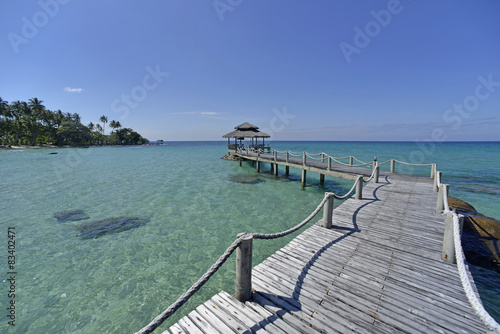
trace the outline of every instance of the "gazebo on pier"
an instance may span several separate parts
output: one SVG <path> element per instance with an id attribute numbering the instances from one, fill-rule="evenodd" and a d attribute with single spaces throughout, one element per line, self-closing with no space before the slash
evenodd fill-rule
<path id="1" fill-rule="evenodd" d="M 269 138 L 271 136 L 258 130 L 259 127 L 246 122 L 235 127 L 236 130 L 224 135 L 223 138 L 228 138 L 228 152 L 230 153 L 235 152 L 239 149 L 245 149 L 243 141 L 247 137 L 250 141 L 247 148 L 258 150 L 256 149 L 261 149 L 267 152 L 270 152 L 270 147 L 265 145 L 265 138 Z M 234 144 L 231 143 L 231 138 L 234 138 Z M 259 144 L 259 138 L 262 138 L 262 142 Z"/>

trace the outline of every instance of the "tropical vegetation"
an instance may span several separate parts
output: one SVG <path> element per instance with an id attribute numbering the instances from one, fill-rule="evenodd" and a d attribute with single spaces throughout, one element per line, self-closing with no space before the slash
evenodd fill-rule
<path id="1" fill-rule="evenodd" d="M 82 124 L 80 115 L 76 113 L 64 113 L 60 110 L 52 111 L 46 108 L 38 98 L 32 98 L 28 102 L 20 101 L 6 102 L 0 96 L 0 145 L 6 146 L 11 145 L 26 145 L 30 146 L 39 145 L 76 146 L 117 145 L 138 145 L 150 142 L 131 128 L 123 128 L 119 121 L 112 120 L 109 125 L 112 129 L 111 134 L 105 135 L 105 128 L 109 118 L 104 115 L 98 120 L 103 124 L 90 122 L 87 126 Z"/>

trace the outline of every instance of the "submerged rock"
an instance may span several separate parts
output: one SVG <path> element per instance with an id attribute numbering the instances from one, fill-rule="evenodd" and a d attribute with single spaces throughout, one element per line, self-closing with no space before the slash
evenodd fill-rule
<path id="1" fill-rule="evenodd" d="M 83 210 L 75 209 L 71 210 L 67 210 L 54 213 L 54 218 L 56 218 L 59 222 L 76 221 L 88 219 L 90 218 L 90 216 L 86 214 Z"/>
<path id="2" fill-rule="evenodd" d="M 264 181 L 257 176 L 255 175 L 246 175 L 238 174 L 234 174 L 229 176 L 229 180 L 232 182 L 235 182 L 243 184 L 256 184 Z"/>
<path id="3" fill-rule="evenodd" d="M 450 208 L 455 210 L 459 213 L 465 214 L 462 238 L 462 243 L 467 260 L 469 263 L 500 272 L 500 221 L 490 217 L 485 216 L 477 212 L 473 206 L 459 199 L 449 196 L 448 200 Z"/>
<path id="4" fill-rule="evenodd" d="M 97 238 L 106 234 L 111 233 L 116 233 L 132 229 L 140 226 L 148 222 L 148 220 L 135 217 L 120 216 L 122 217 L 114 217 L 92 222 L 86 223 L 81 225 L 76 228 L 80 233 L 80 238 L 84 239 L 88 239 Z"/>
<path id="5" fill-rule="evenodd" d="M 240 160 L 240 159 L 239 155 L 235 154 L 228 154 L 224 155 L 221 159 L 234 161 Z"/>

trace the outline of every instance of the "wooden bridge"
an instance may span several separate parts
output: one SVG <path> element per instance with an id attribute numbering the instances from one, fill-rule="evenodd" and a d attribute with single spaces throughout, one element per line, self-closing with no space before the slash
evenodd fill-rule
<path id="1" fill-rule="evenodd" d="M 234 297 L 223 291 L 195 309 L 163 333 L 438 333 L 488 333 L 488 326 L 500 334 L 500 328 L 477 304 L 462 286 L 462 279 L 472 279 L 466 267 L 461 272 L 455 261 L 464 267 L 461 249 L 456 254 L 452 229 L 458 230 L 457 220 L 450 219 L 454 213 L 442 214 L 442 210 L 447 211 L 447 186 L 440 184 L 440 175 L 432 164 L 432 177 L 396 174 L 392 161 L 390 171 L 380 171 L 376 161 L 371 168 L 350 166 L 354 163 L 350 157 L 350 165 L 333 163 L 329 157 L 307 162 L 305 158 L 279 157 L 275 154 L 240 153 L 241 158 L 255 161 L 272 163 L 274 173 L 280 164 L 317 172 L 324 175 L 356 179 L 356 194 L 333 210 L 333 199 L 337 196 L 327 193 L 316 211 L 301 224 L 305 226 L 324 205 L 323 218 L 300 234 L 287 245 L 252 269 L 251 260 L 252 237 L 270 239 L 277 235 L 248 234 L 239 237 L 237 259 L 237 274 L 236 291 Z M 139 333 L 150 333 L 169 315 L 168 309 Z M 363 181 L 358 175 L 371 176 L 371 180 L 362 188 Z M 469 290 L 476 290 L 472 280 Z"/>

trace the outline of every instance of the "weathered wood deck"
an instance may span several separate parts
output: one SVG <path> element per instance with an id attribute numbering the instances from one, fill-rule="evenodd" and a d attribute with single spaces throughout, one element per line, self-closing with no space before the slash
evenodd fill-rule
<path id="1" fill-rule="evenodd" d="M 213 297 L 170 328 L 170 333 L 293 333 L 297 332 L 316 333 L 484 333 L 489 331 L 473 311 L 462 288 L 456 265 L 441 261 L 441 256 L 445 217 L 435 213 L 437 193 L 433 192 L 432 178 L 385 173 L 378 183 L 370 183 L 365 186 L 362 200 L 349 199 L 333 211 L 333 228 L 327 230 L 317 224 L 310 227 L 281 249 L 253 269 L 252 280 L 254 292 L 249 302 L 241 303 L 223 291 Z"/>

